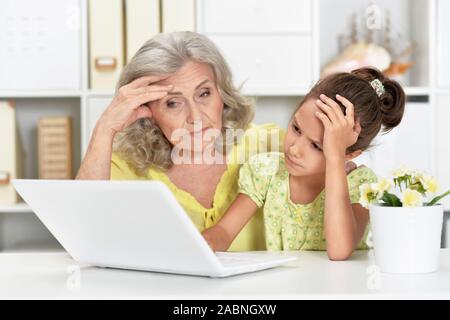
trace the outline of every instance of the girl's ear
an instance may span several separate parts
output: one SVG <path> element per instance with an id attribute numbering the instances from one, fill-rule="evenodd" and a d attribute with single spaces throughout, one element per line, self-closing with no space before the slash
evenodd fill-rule
<path id="1" fill-rule="evenodd" d="M 362 150 L 356 150 L 352 152 L 347 154 L 346 155 L 345 157 L 346 161 L 349 161 L 357 157 L 362 154 Z"/>
<path id="2" fill-rule="evenodd" d="M 359 133 L 360 134 L 362 129 L 359 121 L 359 117 L 355 122 L 354 129 L 355 133 L 356 131 L 359 137 Z"/>

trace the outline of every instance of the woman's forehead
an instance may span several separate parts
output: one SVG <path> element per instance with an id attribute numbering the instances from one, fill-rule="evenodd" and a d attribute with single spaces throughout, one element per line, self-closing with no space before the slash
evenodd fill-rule
<path id="1" fill-rule="evenodd" d="M 200 63 L 193 61 L 188 61 L 177 71 L 172 75 L 156 84 L 163 85 L 174 85 L 174 91 L 177 91 L 177 89 L 195 89 L 198 85 L 207 81 L 213 83 L 214 83 L 214 74 L 211 67 L 208 64 Z"/>

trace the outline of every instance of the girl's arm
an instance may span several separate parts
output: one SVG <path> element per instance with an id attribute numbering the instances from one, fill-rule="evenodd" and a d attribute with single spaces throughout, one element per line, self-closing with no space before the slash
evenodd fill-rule
<path id="1" fill-rule="evenodd" d="M 201 233 L 210 246 L 215 251 L 226 251 L 230 246 L 232 242 L 250 219 L 254 215 L 258 208 L 255 202 L 246 195 L 244 194 L 239 194 L 226 212 L 216 225 L 207 229 Z"/>
<path id="2" fill-rule="evenodd" d="M 331 159 L 326 161 L 326 175 L 325 188 L 326 192 L 324 220 L 325 228 L 325 235 L 328 255 L 331 260 L 345 260 L 349 258 L 363 236 L 367 224 L 369 219 L 369 211 L 358 204 L 351 204 L 347 182 L 347 175 L 345 169 L 345 159 Z"/>
<path id="3" fill-rule="evenodd" d="M 323 95 L 322 94 L 316 104 L 324 113 L 316 113 L 317 117 L 321 120 L 324 126 L 324 132 L 323 151 L 326 159 L 325 198 L 324 224 L 328 255 L 331 260 L 345 260 L 349 258 L 359 242 L 364 233 L 368 220 L 368 211 L 360 206 L 351 204 L 347 182 L 347 176 L 345 168 L 345 161 L 361 154 L 361 151 L 356 151 L 352 154 L 346 154 L 347 148 L 356 142 L 361 129 L 359 124 L 354 122 L 354 111 L 353 104 L 346 99 L 338 95 L 336 97 L 346 108 L 346 115 L 344 115 L 339 106 L 335 101 Z"/>

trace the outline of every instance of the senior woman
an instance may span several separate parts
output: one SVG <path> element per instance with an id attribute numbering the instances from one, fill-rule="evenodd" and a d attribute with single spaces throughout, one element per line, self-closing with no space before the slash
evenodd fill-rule
<path id="1" fill-rule="evenodd" d="M 125 67 L 119 79 L 115 97 L 97 122 L 76 179 L 92 179 L 159 180 L 166 184 L 183 207 L 199 231 L 214 225 L 236 197 L 238 188 L 237 182 L 240 165 L 251 155 L 258 152 L 279 151 L 282 146 L 283 132 L 277 126 L 270 124 L 258 126 L 251 124 L 253 117 L 253 105 L 233 85 L 230 69 L 215 45 L 204 36 L 193 32 L 177 32 L 166 34 L 159 34 L 145 43 Z M 265 250 L 265 244 L 262 211 L 259 211 L 241 232 L 230 247 L 230 251 Z M 180 161 L 178 159 L 197 159 L 197 154 L 213 156 L 214 161 Z M 198 134 L 204 134 L 208 129 L 223 135 L 214 134 L 196 144 Z M 225 139 L 227 130 L 243 130 L 243 135 L 233 135 L 230 149 L 230 139 Z M 212 146 L 216 146 L 212 152 L 204 152 Z M 149 203 L 149 215 L 153 206 Z M 180 140 L 189 142 L 180 144 Z"/>

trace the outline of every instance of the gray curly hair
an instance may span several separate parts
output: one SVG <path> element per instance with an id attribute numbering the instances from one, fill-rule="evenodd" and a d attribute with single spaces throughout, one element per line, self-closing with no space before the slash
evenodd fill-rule
<path id="1" fill-rule="evenodd" d="M 189 60 L 207 64 L 212 68 L 219 93 L 224 103 L 222 118 L 222 132 L 231 129 L 246 129 L 254 116 L 254 105 L 252 100 L 245 98 L 233 84 L 231 71 L 225 60 L 213 42 L 206 37 L 198 33 L 186 31 L 163 34 L 159 34 L 147 41 L 138 51 L 124 68 L 122 72 L 116 88 L 116 93 L 123 86 L 142 76 L 170 74 L 177 71 Z M 113 149 L 126 160 L 139 175 L 144 175 L 150 166 L 166 171 L 173 165 L 171 153 L 173 147 L 153 119 L 144 118 L 137 121 L 115 136 Z"/>

